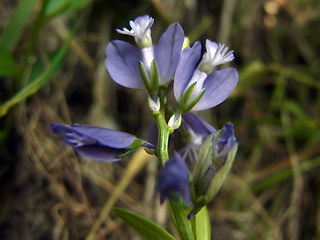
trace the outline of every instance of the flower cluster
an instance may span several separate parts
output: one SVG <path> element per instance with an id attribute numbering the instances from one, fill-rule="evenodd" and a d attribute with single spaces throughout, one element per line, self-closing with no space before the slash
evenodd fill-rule
<path id="1" fill-rule="evenodd" d="M 233 51 L 229 51 L 227 46 L 207 40 L 205 46 L 206 50 L 202 56 L 200 41 L 182 49 L 185 37 L 182 27 L 177 23 L 171 24 L 160 38 L 157 44 L 152 44 L 151 29 L 154 19 L 146 15 L 129 22 L 131 29 L 124 28 L 121 30 L 117 29 L 118 33 L 128 35 L 134 38 L 136 45 L 120 40 L 111 41 L 107 46 L 105 65 L 112 79 L 119 84 L 125 87 L 137 89 L 143 89 L 147 90 L 149 107 L 156 121 L 150 127 L 148 134 L 148 141 L 142 140 L 130 134 L 114 130 L 91 126 L 79 125 L 75 124 L 71 126 L 55 123 L 50 124 L 52 131 L 57 134 L 80 155 L 93 160 L 108 162 L 116 161 L 129 154 L 139 147 L 144 147 L 152 149 L 163 167 L 158 177 L 158 186 L 161 204 L 166 198 L 173 199 L 183 199 L 187 205 L 192 205 L 193 209 L 190 216 L 194 215 L 206 204 L 211 200 L 220 188 L 231 167 L 238 145 L 234 133 L 234 129 L 232 123 L 226 123 L 222 130 L 217 130 L 198 115 L 190 111 L 204 110 L 211 108 L 223 102 L 232 92 L 238 82 L 238 71 L 230 66 L 221 70 L 220 65 L 230 62 L 234 59 Z M 173 79 L 173 90 L 176 101 L 174 112 L 170 111 L 171 117 L 167 122 L 166 88 Z"/>

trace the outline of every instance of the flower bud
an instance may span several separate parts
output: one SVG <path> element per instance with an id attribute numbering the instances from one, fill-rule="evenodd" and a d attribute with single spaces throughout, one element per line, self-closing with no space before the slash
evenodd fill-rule
<path id="1" fill-rule="evenodd" d="M 199 154 L 199 160 L 193 173 L 193 180 L 194 192 L 193 196 L 194 204 L 194 208 L 191 213 L 191 215 L 195 215 L 203 206 L 212 200 L 221 187 L 232 166 L 237 150 L 238 144 L 234 135 L 233 123 L 226 123 L 222 129 L 208 136 L 208 137 L 202 145 Z"/>
<path id="2" fill-rule="evenodd" d="M 154 99 L 152 99 L 149 95 L 148 98 L 147 97 L 149 107 L 152 112 L 156 112 L 160 111 L 160 100 L 157 96 L 154 101 Z"/>
<path id="3" fill-rule="evenodd" d="M 185 162 L 182 158 L 178 152 L 174 152 L 174 154 L 166 163 L 161 171 L 159 175 L 158 182 L 158 187 L 160 194 L 160 203 L 164 202 L 166 198 L 179 200 L 179 196 L 183 198 L 186 204 L 191 204 L 190 192 L 189 185 L 189 171 Z"/>
<path id="4" fill-rule="evenodd" d="M 168 122 L 168 127 L 172 128 L 174 130 L 179 128 L 181 124 L 182 119 L 181 114 L 177 113 L 175 113 L 175 114 L 171 116 Z"/>

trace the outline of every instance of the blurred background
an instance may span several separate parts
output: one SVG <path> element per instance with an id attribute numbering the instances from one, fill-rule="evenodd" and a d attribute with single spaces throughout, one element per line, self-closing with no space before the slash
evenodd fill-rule
<path id="1" fill-rule="evenodd" d="M 158 168 L 156 159 L 140 151 L 131 158 L 115 163 L 96 162 L 78 157 L 72 149 L 50 131 L 50 122 L 89 124 L 122 130 L 144 138 L 152 118 L 146 102 L 146 93 L 142 90 L 131 90 L 118 85 L 110 79 L 104 65 L 106 44 L 113 39 L 133 40 L 116 32 L 116 28 L 128 27 L 128 21 L 140 15 L 148 14 L 156 19 L 152 29 L 153 41 L 157 42 L 160 35 L 172 22 L 179 22 L 192 43 L 198 39 L 204 44 L 206 39 L 228 44 L 235 54 L 235 60 L 230 64 L 238 69 L 240 76 L 238 86 L 227 100 L 213 109 L 199 113 L 211 124 L 220 129 L 226 121 L 233 122 L 240 145 L 232 171 L 220 192 L 209 206 L 213 240 L 273 239 L 278 240 L 320 239 L 320 11 L 320 2 L 316 0 L 229 0 L 222 1 L 206 0 L 123 0 L 1 0 L 0 5 L 0 219 L 0 239 L 33 239 L 140 239 L 136 233 L 128 227 L 110 211 L 113 204 L 143 215 L 162 225 L 172 233 L 176 234 L 165 205 L 159 206 L 159 198 L 155 185 Z"/>

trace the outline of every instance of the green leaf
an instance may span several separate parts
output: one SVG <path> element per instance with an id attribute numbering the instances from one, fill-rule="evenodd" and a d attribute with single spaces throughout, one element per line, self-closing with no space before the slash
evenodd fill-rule
<path id="1" fill-rule="evenodd" d="M 121 218 L 123 221 L 134 229 L 142 236 L 146 239 L 149 240 L 175 240 L 175 238 L 160 226 L 157 224 L 139 215 L 127 210 L 121 208 L 115 207 L 113 209 L 117 216 Z"/>
<path id="2" fill-rule="evenodd" d="M 14 49 L 22 33 L 24 26 L 28 23 L 28 19 L 31 12 L 36 2 L 36 0 L 21 0 L 18 6 L 15 10 L 11 19 L 11 20 L 4 30 L 0 41 L 0 46 L 7 51 L 10 52 Z"/>
<path id="3" fill-rule="evenodd" d="M 205 205 L 196 215 L 192 223 L 193 225 L 193 230 L 195 234 L 197 240 L 211 240 L 211 228 L 210 221 L 208 213 L 207 208 Z"/>
<path id="4" fill-rule="evenodd" d="M 16 64 L 15 60 L 12 56 L 7 50 L 0 47 L 0 76 L 16 76 L 18 73 L 18 68 Z"/>

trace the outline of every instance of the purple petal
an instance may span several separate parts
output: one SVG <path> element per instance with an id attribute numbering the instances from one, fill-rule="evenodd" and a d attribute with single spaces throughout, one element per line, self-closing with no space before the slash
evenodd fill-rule
<path id="1" fill-rule="evenodd" d="M 158 187 L 160 194 L 160 203 L 163 203 L 166 198 L 174 199 L 176 196 L 178 194 L 182 196 L 187 204 L 191 204 L 191 197 L 189 185 L 189 171 L 185 162 L 180 155 L 176 152 L 174 152 L 174 156 L 168 160 L 159 174 L 158 183 Z"/>
<path id="2" fill-rule="evenodd" d="M 154 122 L 156 121 L 152 122 L 148 129 L 147 134 L 147 141 L 153 145 L 153 146 L 157 146 L 158 138 L 158 128 L 156 122 Z"/>
<path id="3" fill-rule="evenodd" d="M 165 83 L 172 79 L 174 75 L 180 56 L 184 40 L 184 33 L 182 28 L 179 23 L 174 23 L 169 26 L 167 30 L 163 33 L 157 45 L 154 50 L 155 55 L 155 59 L 157 63 L 159 71 L 160 79 L 160 85 Z"/>
<path id="4" fill-rule="evenodd" d="M 133 142 L 136 138 L 135 136 L 127 133 L 115 130 L 92 126 L 73 124 L 72 127 L 77 131 L 96 140 L 99 144 L 113 148 L 119 149 L 129 147 Z"/>
<path id="5" fill-rule="evenodd" d="M 83 157 L 93 160 L 97 161 L 108 162 L 112 162 L 121 160 L 118 156 L 124 151 L 122 150 L 116 149 L 103 146 L 92 145 L 90 146 L 84 146 L 76 148 L 75 149 L 77 153 Z"/>
<path id="6" fill-rule="evenodd" d="M 72 147 L 82 156 L 93 160 L 107 162 L 117 161 L 121 159 L 117 156 L 122 153 L 125 148 L 130 146 L 135 139 L 135 136 L 125 133 L 118 131 L 103 128 L 99 127 L 82 125 L 75 124 L 71 126 L 66 125 L 57 123 L 51 123 L 51 127 L 52 131 L 60 136 L 64 139 L 65 143 Z"/>
<path id="7" fill-rule="evenodd" d="M 214 127 L 212 126 L 201 117 L 195 113 L 189 112 L 182 115 L 183 123 L 185 125 L 193 130 L 195 134 L 200 135 L 204 136 L 202 137 L 206 137 L 210 134 L 216 131 Z"/>
<path id="8" fill-rule="evenodd" d="M 194 106 L 192 110 L 203 110 L 211 108 L 219 104 L 225 100 L 231 93 L 235 87 L 238 81 L 238 73 L 236 69 L 232 68 L 228 68 L 221 70 L 217 70 L 210 74 L 206 79 L 203 86 L 206 90 L 203 96 L 198 103 Z"/>
<path id="9" fill-rule="evenodd" d="M 71 126 L 55 123 L 51 123 L 51 128 L 53 132 L 59 135 L 64 138 L 65 142 L 69 145 L 73 147 L 80 147 L 88 145 L 97 145 L 117 149 L 123 149 L 129 147 L 133 142 L 136 138 L 135 136 L 122 132 L 110 129 L 92 126 L 82 125 L 75 124 Z"/>
<path id="10" fill-rule="evenodd" d="M 216 156 L 221 158 L 226 159 L 230 151 L 237 142 L 236 137 L 235 139 L 234 127 L 232 123 L 228 122 L 229 123 L 226 123 L 222 129 L 222 133 L 215 142 L 214 148 Z"/>
<path id="11" fill-rule="evenodd" d="M 192 48 L 188 47 L 185 48 L 181 54 L 175 75 L 174 86 L 173 85 L 174 91 L 174 93 L 176 100 L 179 100 L 182 96 L 188 84 L 191 79 L 198 64 L 200 60 L 201 54 L 201 44 L 197 41 L 193 46 Z"/>
<path id="12" fill-rule="evenodd" d="M 137 89 L 144 88 L 143 82 L 140 75 L 139 67 L 139 63 L 141 60 L 141 54 L 139 49 L 128 43 L 120 40 L 116 40 L 109 43 L 106 49 L 106 53 L 107 57 L 105 63 L 107 69 L 112 79 L 116 82 L 121 85 L 129 88 L 133 88 Z"/>

